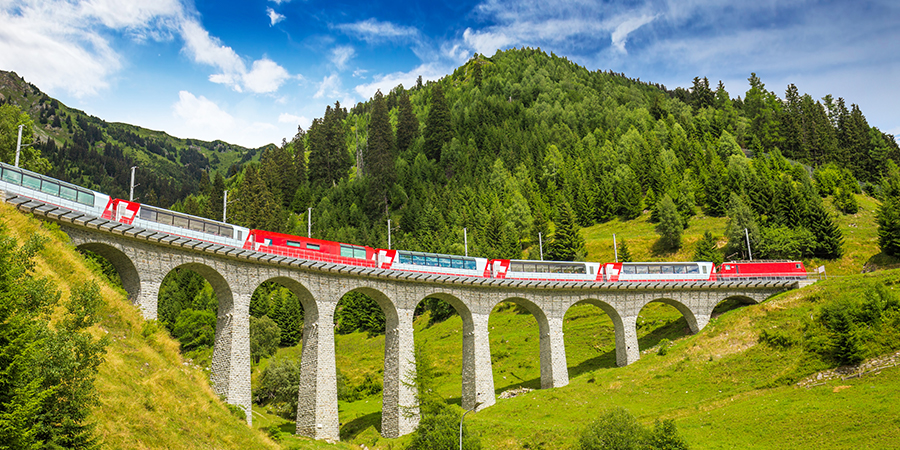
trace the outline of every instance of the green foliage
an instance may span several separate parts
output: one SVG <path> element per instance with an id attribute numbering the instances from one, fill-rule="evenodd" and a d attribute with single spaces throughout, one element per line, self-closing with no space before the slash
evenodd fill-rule
<path id="1" fill-rule="evenodd" d="M 615 408 L 605 413 L 587 427 L 580 435 L 576 450 L 637 450 L 641 449 L 647 433 L 629 412 L 621 408 Z"/>
<path id="2" fill-rule="evenodd" d="M 24 125 L 22 132 L 20 156 L 20 167 L 40 173 L 47 173 L 51 167 L 50 162 L 42 156 L 39 148 L 33 145 L 34 137 L 34 123 L 28 115 L 18 107 L 9 103 L 0 104 L 0 160 L 12 165 L 15 161 L 18 139 L 19 125 Z"/>
<path id="3" fill-rule="evenodd" d="M 618 262 L 633 262 L 633 258 L 630 252 L 626 242 L 623 238 L 618 245 Z"/>
<path id="4" fill-rule="evenodd" d="M 548 246 L 548 256 L 550 260 L 565 261 L 573 261 L 577 259 L 583 259 L 586 253 L 585 246 L 585 242 L 575 221 L 574 213 L 567 202 L 561 209 L 560 217 L 557 224 L 556 230 Z"/>
<path id="5" fill-rule="evenodd" d="M 882 189 L 884 197 L 878 209 L 876 217 L 876 221 L 878 225 L 878 241 L 882 252 L 888 255 L 895 256 L 900 256 L 900 168 L 890 160 L 887 166 L 887 170 L 885 176 L 882 181 Z"/>
<path id="6" fill-rule="evenodd" d="M 106 338 L 96 340 L 88 329 L 95 324 L 104 305 L 97 285 L 92 283 L 76 286 L 65 303 L 65 315 L 51 326 L 50 313 L 59 306 L 60 293 L 48 280 L 33 277 L 34 256 L 42 249 L 46 238 L 35 234 L 20 248 L 0 224 L 0 449 L 76 448 L 83 449 L 99 448 L 99 440 L 94 434 L 94 425 L 87 421 L 90 408 L 98 403 L 94 382 L 108 342 Z"/>
<path id="7" fill-rule="evenodd" d="M 345 137 L 344 122 L 347 116 L 347 112 L 337 101 L 333 107 L 327 106 L 324 119 L 314 119 L 308 132 L 308 144 L 309 153 L 308 175 L 310 183 L 317 186 L 333 186 L 341 180 L 345 179 L 352 164 Z"/>
<path id="8" fill-rule="evenodd" d="M 408 374 L 403 384 L 415 386 L 416 390 L 416 408 L 406 413 L 414 413 L 418 411 L 420 415 L 420 421 L 407 447 L 410 450 L 451 450 L 460 448 L 459 436 L 461 415 L 449 407 L 436 391 L 434 366 L 430 357 L 421 344 L 417 344 L 415 349 L 416 359 L 416 366 L 415 373 Z M 468 430 L 468 426 L 463 422 L 462 434 L 463 438 L 462 449 L 477 450 L 481 448 L 481 443 L 479 437 Z"/>
<path id="9" fill-rule="evenodd" d="M 450 110 L 445 100 L 440 84 L 435 84 L 431 91 L 431 97 L 430 108 L 427 115 L 424 133 L 424 145 L 423 150 L 428 159 L 441 160 L 442 154 L 442 148 L 444 144 L 449 143 L 453 135 L 451 124 L 451 115 Z"/>
<path id="10" fill-rule="evenodd" d="M 356 331 L 363 331 L 373 334 L 380 334 L 384 333 L 385 327 L 385 318 L 383 310 L 375 300 L 360 292 L 351 292 L 344 295 L 338 305 L 335 315 L 336 332 L 340 334 L 347 334 Z"/>
<path id="11" fill-rule="evenodd" d="M 273 355 L 277 349 L 281 341 L 281 331 L 277 324 L 267 316 L 263 316 L 260 318 L 250 316 L 250 346 L 251 356 L 256 363 L 262 358 L 268 357 Z"/>
<path id="12" fill-rule="evenodd" d="M 754 251 L 754 257 L 762 259 L 775 259 L 798 260 L 803 257 L 813 256 L 813 252 L 817 245 L 814 235 L 808 230 L 802 227 L 791 228 L 785 227 L 763 227 L 761 230 L 761 236 L 760 243 Z"/>
<path id="13" fill-rule="evenodd" d="M 271 405 L 281 416 L 292 420 L 296 419 L 298 396 L 301 377 L 301 367 L 299 362 L 291 359 L 284 358 L 272 361 L 263 371 L 259 378 L 257 386 L 253 391 L 253 402 L 260 405 Z"/>
<path id="14" fill-rule="evenodd" d="M 395 141 L 388 114 L 387 105 L 379 89 L 374 96 L 371 116 L 368 132 L 368 141 L 364 165 L 366 174 L 369 178 L 370 194 L 376 203 L 382 206 L 383 211 L 388 215 L 389 200 L 388 195 L 396 180 L 396 171 L 395 167 L 396 153 Z"/>
<path id="15" fill-rule="evenodd" d="M 443 300 L 431 297 L 428 297 L 418 304 L 415 311 L 416 316 L 421 315 L 426 310 L 430 313 L 428 326 L 430 326 L 443 321 L 453 316 L 458 314 L 455 308 L 447 302 Z"/>
<path id="16" fill-rule="evenodd" d="M 575 448 L 579 450 L 687 450 L 689 447 L 684 439 L 679 434 L 673 420 L 657 420 L 653 428 L 648 430 L 641 426 L 632 415 L 622 408 L 616 408 L 606 412 L 588 426 L 582 433 Z"/>
<path id="17" fill-rule="evenodd" d="M 747 232 L 749 235 L 751 248 L 756 246 L 759 240 L 759 230 L 753 211 L 749 208 L 741 197 L 734 193 L 732 193 L 730 198 L 728 212 L 729 221 L 726 226 L 725 235 L 728 241 L 724 249 L 725 259 L 730 259 L 732 255 L 738 254 L 742 260 L 749 258 L 747 246 Z"/>
<path id="18" fill-rule="evenodd" d="M 868 357 L 877 355 L 893 349 L 897 345 L 891 337 L 897 334 L 900 323 L 897 319 L 900 308 L 900 296 L 884 285 L 880 283 L 865 287 L 862 297 L 848 293 L 822 305 L 813 323 L 808 324 L 805 331 L 806 348 L 829 362 L 836 364 L 856 364 Z"/>
<path id="19" fill-rule="evenodd" d="M 711 232 L 706 231 L 701 239 L 698 243 L 693 258 L 694 261 L 705 261 L 712 262 L 717 266 L 723 262 L 723 258 L 721 253 L 717 247 L 718 240 L 713 236 Z"/>
<path id="20" fill-rule="evenodd" d="M 299 299 L 294 293 L 281 285 L 273 282 L 265 282 L 257 288 L 251 296 L 250 313 L 252 317 L 260 318 L 267 316 L 275 322 L 279 329 L 280 335 L 280 346 L 291 346 L 297 344 L 302 338 L 302 331 L 304 320 L 304 312 Z"/>
<path id="21" fill-rule="evenodd" d="M 660 236 L 659 244 L 663 249 L 672 250 L 678 250 L 681 246 L 681 239 L 684 227 L 682 219 L 675 204 L 669 195 L 665 194 L 661 200 L 657 203 L 659 222 L 656 226 L 656 231 Z"/>
<path id="22" fill-rule="evenodd" d="M 211 347 L 215 341 L 216 317 L 213 312 L 206 310 L 202 310 L 184 309 L 178 314 L 172 331 L 172 335 L 181 345 L 182 351 L 187 351 L 204 347 Z"/>

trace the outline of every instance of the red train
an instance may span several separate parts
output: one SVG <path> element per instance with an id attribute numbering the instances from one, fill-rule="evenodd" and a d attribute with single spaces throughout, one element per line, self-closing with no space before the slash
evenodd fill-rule
<path id="1" fill-rule="evenodd" d="M 504 279 L 548 281 L 613 282 L 708 282 L 738 280 L 803 279 L 807 277 L 805 266 L 799 261 L 734 261 L 715 266 L 710 262 L 651 262 L 617 263 L 542 261 L 479 258 L 367 247 L 247 228 L 150 206 L 135 202 L 118 199 L 0 162 L 0 190 L 53 205 L 162 233 L 211 242 L 232 247 L 339 264 L 433 274 Z"/>

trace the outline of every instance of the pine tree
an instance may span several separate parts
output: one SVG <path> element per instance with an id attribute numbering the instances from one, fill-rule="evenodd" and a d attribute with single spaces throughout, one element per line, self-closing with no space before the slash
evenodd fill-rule
<path id="1" fill-rule="evenodd" d="M 208 199 L 203 216 L 215 220 L 222 220 L 223 216 L 225 182 L 224 178 L 220 172 L 216 172 L 213 181 L 210 185 L 208 193 Z"/>
<path id="2" fill-rule="evenodd" d="M 347 177 L 352 162 L 347 146 L 343 130 L 343 123 L 348 113 L 336 101 L 334 108 L 330 106 L 326 108 L 325 116 L 323 120 L 315 119 L 310 128 L 309 145 L 310 149 L 309 166 L 309 180 L 314 184 L 330 186 Z"/>
<path id="3" fill-rule="evenodd" d="M 699 241 L 693 257 L 693 261 L 703 261 L 712 262 L 716 265 L 721 264 L 723 259 L 721 254 L 717 248 L 717 239 L 708 231 L 706 231 L 700 241 Z"/>
<path id="4" fill-rule="evenodd" d="M 431 93 L 432 95 L 430 108 L 426 120 L 426 125 L 424 133 L 424 153 L 430 159 L 439 161 L 441 158 L 441 153 L 443 145 L 452 139 L 451 119 L 450 110 L 444 98 L 443 93 L 439 84 L 435 84 Z"/>
<path id="5" fill-rule="evenodd" d="M 883 253 L 891 256 L 900 257 L 900 202 L 897 197 L 888 197 L 882 202 L 877 211 L 876 221 L 878 228 L 879 247 Z"/>
<path id="6" fill-rule="evenodd" d="M 366 154 L 367 164 L 367 171 L 370 181 L 371 193 L 383 207 L 385 216 L 389 214 L 389 203 L 388 194 L 396 180 L 394 137 L 390 123 L 386 103 L 379 89 L 374 96 L 370 123 L 368 133 L 368 142 Z"/>
<path id="7" fill-rule="evenodd" d="M 404 92 L 400 95 L 398 109 L 398 120 L 396 138 L 398 152 L 402 154 L 408 150 L 419 136 L 419 121 L 415 114 L 407 92 Z"/>
<path id="8" fill-rule="evenodd" d="M 555 232 L 548 246 L 548 255 L 549 259 L 559 261 L 573 261 L 577 258 L 583 257 L 586 253 L 584 237 L 581 234 L 576 222 L 575 215 L 571 207 L 568 203 L 564 203 L 559 209 L 559 218 Z"/>
<path id="9" fill-rule="evenodd" d="M 306 133 L 302 128 L 298 126 L 298 131 L 292 140 L 293 148 L 293 164 L 295 172 L 295 177 L 297 181 L 297 185 L 301 186 L 307 182 L 307 169 L 306 150 L 305 143 Z"/>
<path id="10" fill-rule="evenodd" d="M 678 250 L 681 246 L 681 239 L 684 226 L 680 215 L 674 202 L 668 194 L 665 194 L 658 203 L 658 212 L 659 222 L 656 226 L 656 231 L 660 236 L 660 244 L 664 249 L 671 250 Z"/>
<path id="11" fill-rule="evenodd" d="M 749 258 L 747 246 L 746 233 L 749 233 L 750 243 L 755 248 L 759 238 L 759 230 L 754 213 L 746 204 L 742 198 L 735 193 L 731 193 L 729 204 L 728 213 L 729 220 L 726 226 L 725 235 L 728 241 L 724 249 L 725 258 L 731 259 L 734 254 L 739 254 L 741 259 L 745 259 Z"/>
<path id="12" fill-rule="evenodd" d="M 633 262 L 633 258 L 631 254 L 627 245 L 627 243 L 624 239 L 619 242 L 618 248 L 618 262 Z"/>
<path id="13" fill-rule="evenodd" d="M 807 214 L 803 222 L 806 228 L 812 232 L 815 238 L 816 246 L 814 253 L 816 257 L 828 259 L 835 259 L 840 258 L 843 254 L 843 237 L 842 233 L 832 217 L 824 207 L 821 200 L 817 199 L 806 208 Z"/>

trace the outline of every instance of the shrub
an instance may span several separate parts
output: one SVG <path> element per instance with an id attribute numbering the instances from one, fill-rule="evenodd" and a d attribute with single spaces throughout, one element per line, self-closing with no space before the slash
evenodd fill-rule
<path id="1" fill-rule="evenodd" d="M 251 356 L 256 363 L 262 358 L 272 356 L 277 349 L 281 339 L 281 331 L 278 325 L 271 319 L 267 315 L 260 318 L 250 316 L 250 346 Z"/>
<path id="2" fill-rule="evenodd" d="M 262 405 L 273 404 L 277 413 L 283 417 L 295 420 L 297 407 L 301 372 L 300 364 L 296 361 L 289 359 L 278 359 L 270 363 L 260 376 L 258 386 L 253 392 L 253 399 L 255 403 Z"/>
<path id="3" fill-rule="evenodd" d="M 172 334 L 174 338 L 180 342 L 183 351 L 187 351 L 203 347 L 208 347 L 214 344 L 216 321 L 215 313 L 207 310 L 201 310 L 185 309 L 180 312 L 175 321 Z"/>
<path id="4" fill-rule="evenodd" d="M 673 420 L 657 420 L 652 430 L 647 430 L 639 424 L 633 416 L 622 408 L 615 408 L 603 414 L 600 418 L 593 422 L 583 431 L 575 448 L 577 450 L 687 450 L 689 447 L 684 439 L 678 434 L 676 426 Z"/>

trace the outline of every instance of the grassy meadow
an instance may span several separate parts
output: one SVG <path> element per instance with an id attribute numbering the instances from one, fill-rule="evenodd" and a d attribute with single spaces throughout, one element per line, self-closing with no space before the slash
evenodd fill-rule
<path id="1" fill-rule="evenodd" d="M 803 328 L 824 301 L 862 291 L 869 283 L 880 282 L 893 289 L 900 281 L 900 269 L 861 274 L 865 266 L 892 266 L 899 261 L 878 254 L 874 200 L 859 196 L 860 213 L 837 218 L 845 237 L 845 257 L 825 263 L 830 278 L 803 290 L 784 293 L 757 305 L 745 306 L 724 302 L 703 332 L 690 336 L 686 322 L 674 308 L 657 302 L 645 306 L 637 320 L 641 359 L 628 367 L 615 367 L 615 341 L 611 320 L 597 307 L 576 304 L 566 314 L 564 328 L 570 385 L 541 391 L 538 326 L 534 318 L 510 302 L 497 305 L 489 320 L 492 367 L 496 394 L 520 387 L 535 389 L 465 417 L 471 431 L 479 434 L 485 449 L 571 449 L 583 427 L 610 407 L 623 406 L 647 426 L 659 419 L 673 419 L 693 449 L 744 448 L 888 448 L 900 441 L 900 407 L 894 399 L 900 394 L 900 367 L 888 367 L 859 378 L 815 381 L 812 387 L 799 387 L 797 382 L 831 367 L 805 353 L 801 346 L 775 348 L 759 341 L 763 330 L 801 339 Z M 97 382 L 100 401 L 92 416 L 106 448 L 152 449 L 337 448 L 401 449 L 410 438 L 386 439 L 380 437 L 381 397 L 376 395 L 353 402 L 340 402 L 341 443 L 331 444 L 288 435 L 278 443 L 267 438 L 268 428 L 292 433 L 295 426 L 266 407 L 254 406 L 254 427 L 247 427 L 211 392 L 206 369 L 210 352 L 184 355 L 162 327 L 142 319 L 138 310 L 71 247 L 54 225 L 39 222 L 0 203 L 0 219 L 19 240 L 34 232 L 56 237 L 39 256 L 36 275 L 52 279 L 66 297 L 74 284 L 97 279 L 107 304 L 103 319 L 93 332 L 112 336 Z M 699 216 L 692 218 L 681 250 L 673 254 L 656 254 L 652 249 L 657 237 L 646 213 L 631 223 L 614 221 L 584 229 L 590 261 L 606 261 L 612 259 L 612 233 L 626 240 L 635 260 L 689 260 L 702 233 L 708 230 L 721 238 L 727 219 Z M 415 340 L 428 351 L 435 367 L 439 394 L 458 409 L 461 395 L 462 323 L 457 315 L 429 327 L 427 313 L 415 320 Z M 362 332 L 336 336 L 336 365 L 351 385 L 359 384 L 368 375 L 382 378 L 385 337 Z M 301 347 L 281 348 L 276 355 L 253 366 L 254 383 L 265 366 L 280 358 L 300 359 Z M 809 269 L 823 262 L 805 261 Z"/>

